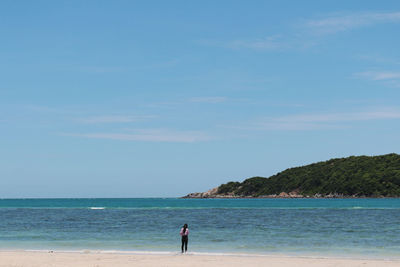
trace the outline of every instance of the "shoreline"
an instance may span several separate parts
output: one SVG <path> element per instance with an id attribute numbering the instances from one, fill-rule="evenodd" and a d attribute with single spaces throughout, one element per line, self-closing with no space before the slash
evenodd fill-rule
<path id="1" fill-rule="evenodd" d="M 377 266 L 400 266 L 400 259 L 396 260 L 392 259 L 378 259 L 330 258 L 310 257 L 277 255 L 225 254 L 227 255 L 213 254 L 203 254 L 194 252 L 186 254 L 182 254 L 178 252 L 171 254 L 161 254 L 160 252 L 148 253 L 131 252 L 125 253 L 121 251 L 76 251 L 66 252 L 47 250 L 30 251 L 24 250 L 0 250 L 0 266 L 17 266 L 21 267 L 52 266 L 75 266 L 79 267 L 92 266 L 114 266 L 118 267 L 131 266 L 146 266 L 150 267 L 157 266 L 207 266 L 236 267 L 251 266 L 294 267 L 339 266 L 364 266 L 368 267 Z"/>
<path id="2" fill-rule="evenodd" d="M 275 252 L 275 253 L 243 252 L 214 252 L 192 251 L 182 254 L 179 250 L 173 251 L 162 251 L 140 250 L 129 250 L 107 249 L 78 249 L 74 250 L 64 249 L 26 249 L 11 248 L 9 249 L 0 249 L 0 253 L 34 253 L 57 254 L 80 254 L 85 255 L 89 254 L 98 255 L 119 255 L 160 256 L 178 256 L 185 255 L 189 256 L 234 257 L 260 257 L 281 258 L 294 259 L 292 258 L 311 259 L 342 260 L 362 260 L 385 261 L 389 261 L 400 262 L 400 256 L 389 256 L 387 255 L 375 256 L 359 254 L 327 254 L 319 253 L 321 254 L 295 253 Z"/>
<path id="3" fill-rule="evenodd" d="M 291 196 L 287 197 L 277 196 L 257 196 L 259 197 L 251 196 L 223 196 L 203 197 L 183 196 L 184 197 L 179 197 L 179 199 L 400 199 L 400 196 L 393 197 L 377 196 L 379 197 L 365 196 L 355 197 L 351 196 L 335 197 L 315 197 L 313 196 L 307 197 L 301 196 L 303 197 Z"/>

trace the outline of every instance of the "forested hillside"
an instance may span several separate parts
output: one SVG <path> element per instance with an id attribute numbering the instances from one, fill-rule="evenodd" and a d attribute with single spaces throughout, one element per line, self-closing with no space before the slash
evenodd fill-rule
<path id="1" fill-rule="evenodd" d="M 332 159 L 324 162 L 320 162 L 300 167 L 291 168 L 272 176 L 268 178 L 260 177 L 249 178 L 242 182 L 230 182 L 219 186 L 215 193 L 215 196 L 224 197 L 222 196 L 254 197 L 278 195 L 284 192 L 299 196 L 312 196 L 319 195 L 322 197 L 326 196 L 379 197 L 400 197 L 400 155 L 394 154 L 388 154 L 380 156 L 354 156 L 343 158 Z"/>

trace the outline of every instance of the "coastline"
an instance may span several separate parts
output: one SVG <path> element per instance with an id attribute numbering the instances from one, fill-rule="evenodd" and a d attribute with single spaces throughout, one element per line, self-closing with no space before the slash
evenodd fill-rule
<path id="1" fill-rule="evenodd" d="M 278 255 L 242 254 L 195 253 L 184 254 L 169 252 L 156 252 L 94 251 L 90 250 L 76 251 L 61 251 L 41 250 L 37 251 L 17 250 L 0 250 L 0 267 L 11 266 L 29 267 L 42 266 L 75 266 L 79 267 L 90 266 L 114 266 L 118 267 L 131 266 L 195 266 L 220 266 L 224 267 L 261 266 L 283 267 L 294 266 L 298 267 L 329 266 L 391 266 L 400 266 L 400 260 L 390 259 L 372 259 L 329 257 L 311 257 Z"/>
<path id="2" fill-rule="evenodd" d="M 299 190 L 287 191 L 288 192 L 283 191 L 277 194 L 261 195 L 248 194 L 246 195 L 240 195 L 233 192 L 224 193 L 220 193 L 220 188 L 224 185 L 222 185 L 203 192 L 193 192 L 179 198 L 186 199 L 249 199 L 366 199 L 370 198 L 375 199 L 396 198 L 400 198 L 400 196 L 396 195 L 390 196 L 376 195 L 366 196 L 368 195 L 356 194 L 350 195 L 338 193 L 328 193 L 330 194 L 317 193 L 309 195 L 310 194 L 302 194 Z"/>
<path id="3" fill-rule="evenodd" d="M 400 199 L 400 196 L 393 196 L 389 197 L 385 196 L 376 196 L 378 197 L 370 196 L 281 196 L 277 195 L 257 196 L 233 196 L 229 195 L 207 196 L 190 196 L 193 194 L 204 194 L 202 193 L 191 193 L 185 196 L 179 197 L 181 199 Z"/>

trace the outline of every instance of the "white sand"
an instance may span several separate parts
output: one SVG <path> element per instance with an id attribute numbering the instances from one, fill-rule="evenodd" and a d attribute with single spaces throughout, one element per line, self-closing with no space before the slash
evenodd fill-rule
<path id="1" fill-rule="evenodd" d="M 144 255 L 92 252 L 88 253 L 68 252 L 50 252 L 4 251 L 0 251 L 0 267 L 40 267 L 56 267 L 60 266 L 71 267 L 100 267 L 111 266 L 115 267 L 130 266 L 139 266 L 143 267 L 150 266 L 158 267 L 167 266 L 179 266 L 202 267 L 207 266 L 230 267 L 258 266 L 277 267 L 313 267 L 317 266 L 330 267 L 345 267 L 360 266 L 367 267 L 376 266 L 400 267 L 400 260 L 382 260 L 360 259 L 319 258 L 303 258 L 287 257 L 265 256 L 221 256 L 199 255 L 182 255 L 178 254 L 174 255 Z"/>

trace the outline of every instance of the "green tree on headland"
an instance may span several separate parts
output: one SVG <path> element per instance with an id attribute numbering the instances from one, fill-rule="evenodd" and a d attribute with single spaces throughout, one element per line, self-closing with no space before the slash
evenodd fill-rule
<path id="1" fill-rule="evenodd" d="M 328 195 L 362 197 L 400 197 L 400 155 L 394 153 L 380 156 L 353 156 L 345 158 L 332 159 L 327 161 L 311 164 L 306 166 L 291 168 L 272 176 L 268 178 L 260 177 L 253 177 L 241 182 L 229 182 L 220 186 L 217 191 L 219 195 L 249 196 L 256 197 L 268 195 L 276 195 L 282 192 L 294 192 L 306 196 L 313 196 L 317 194 L 324 196 Z"/>

